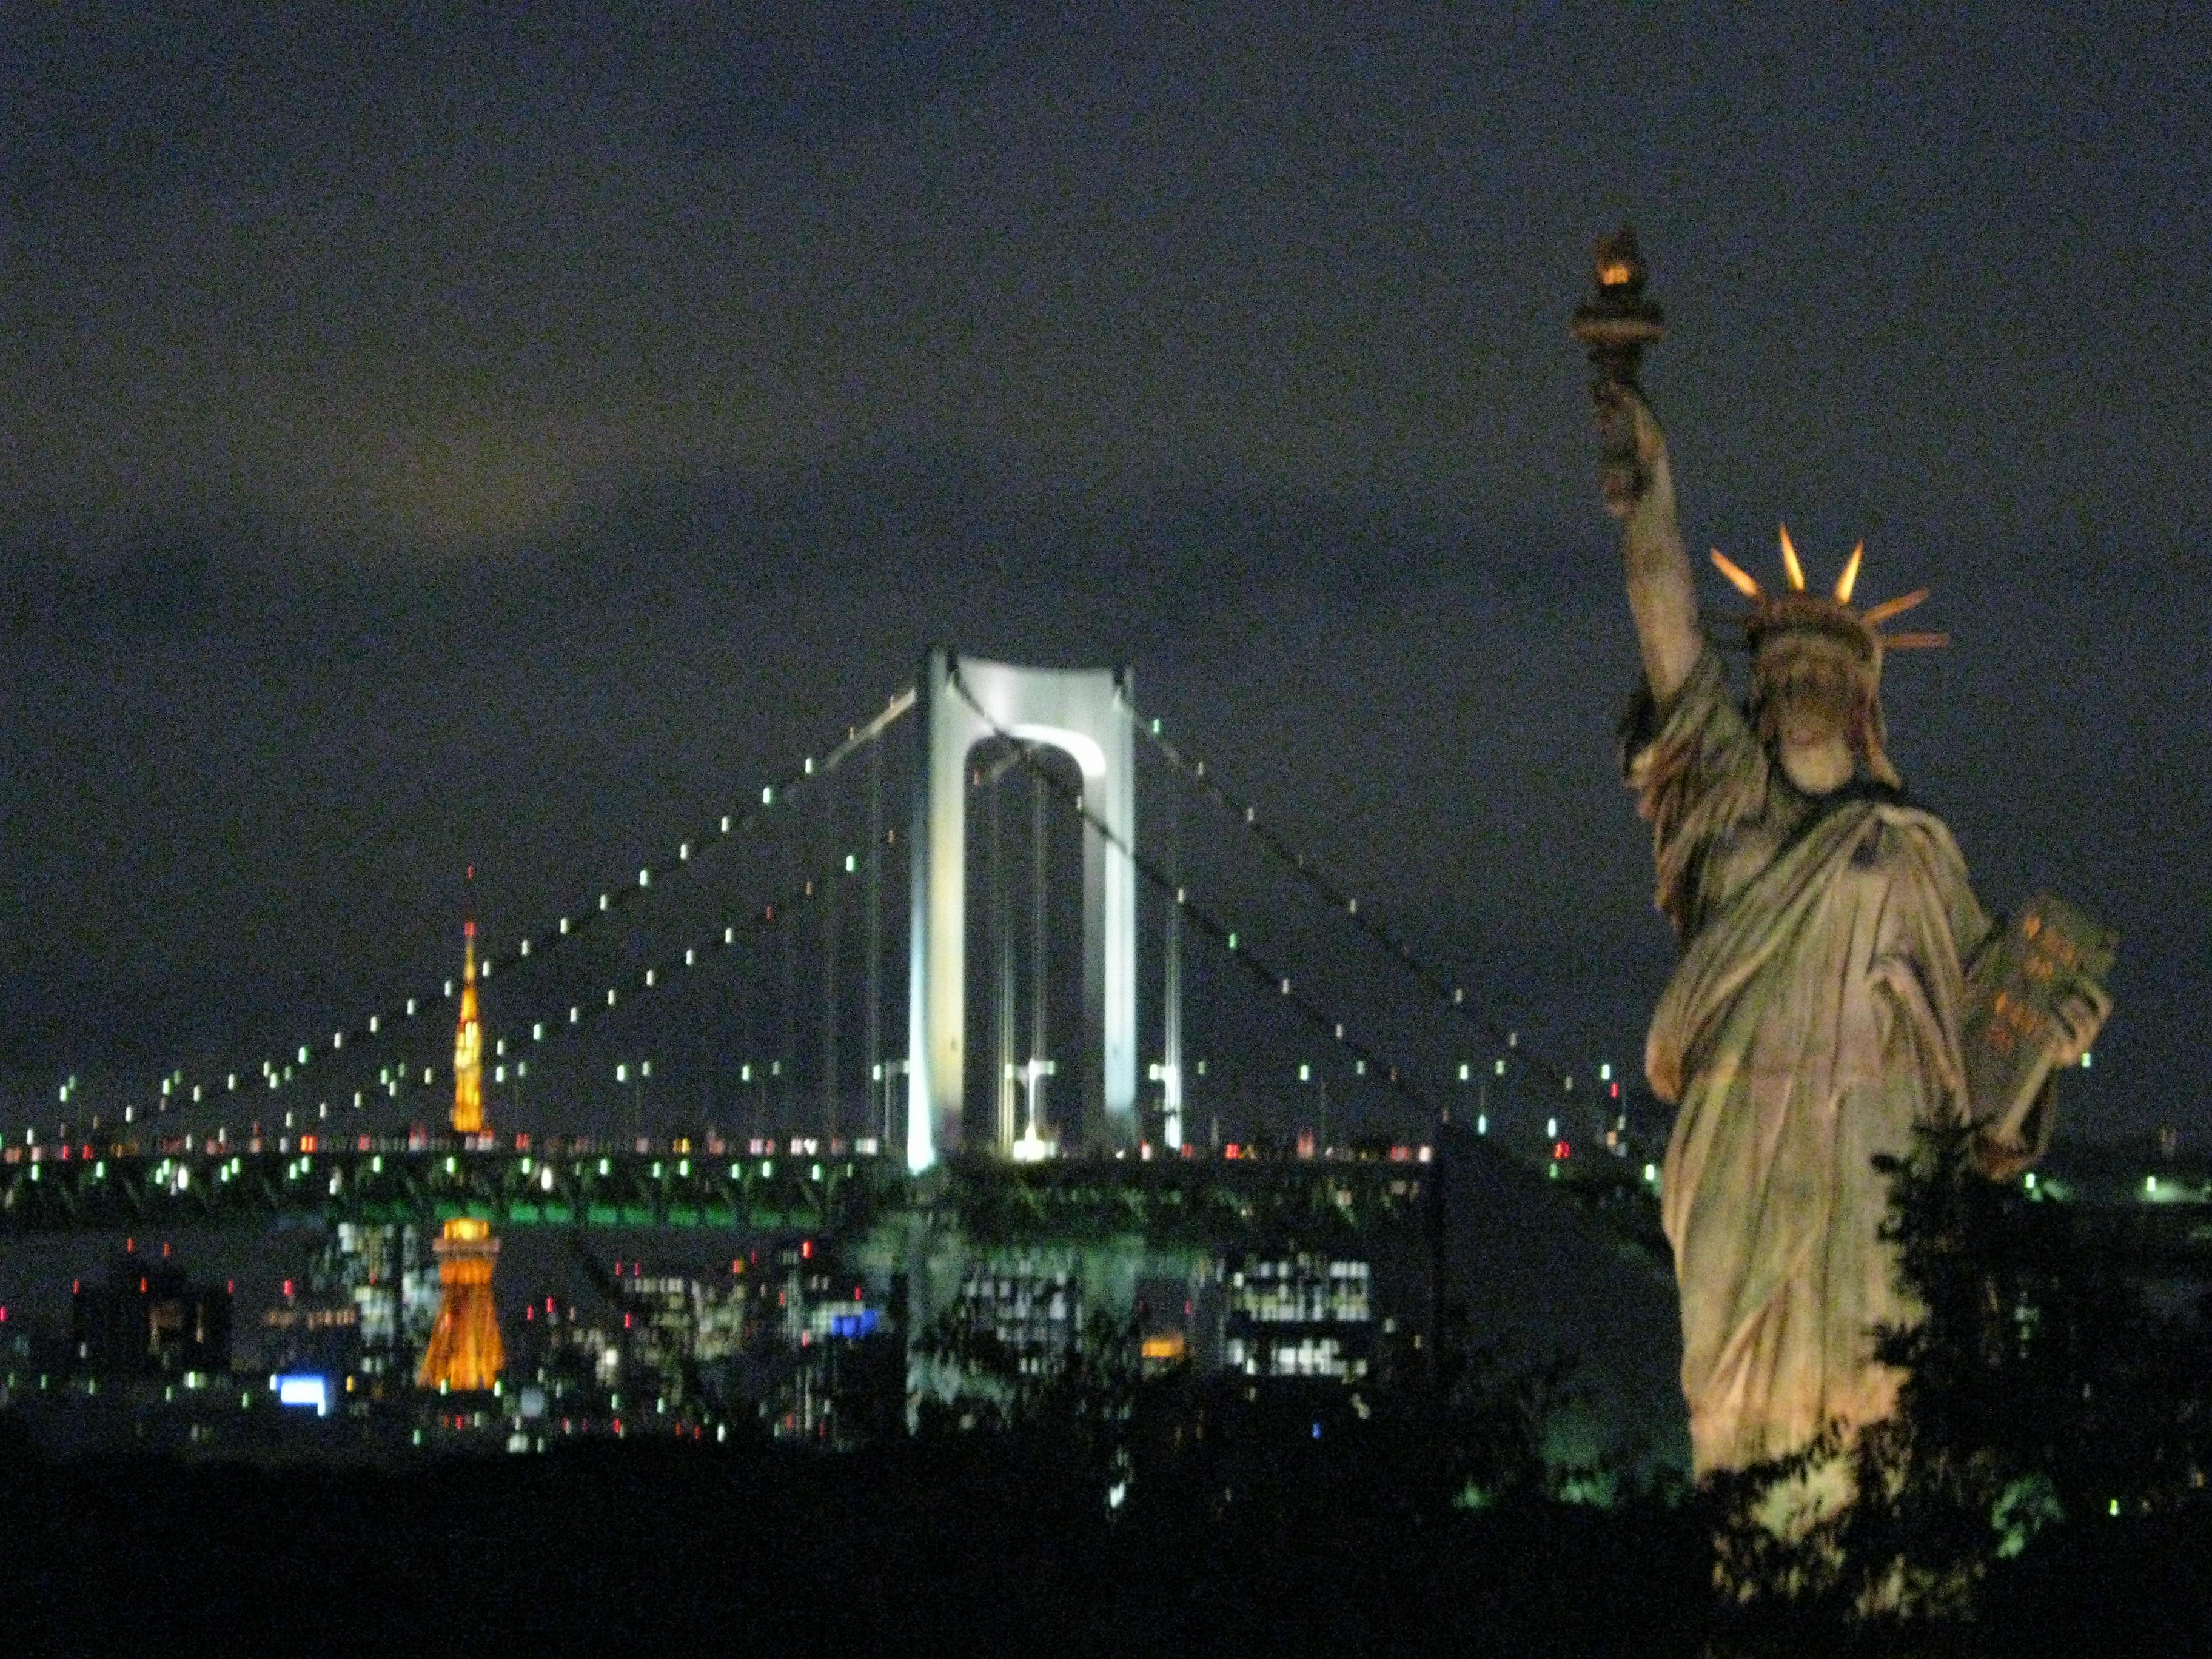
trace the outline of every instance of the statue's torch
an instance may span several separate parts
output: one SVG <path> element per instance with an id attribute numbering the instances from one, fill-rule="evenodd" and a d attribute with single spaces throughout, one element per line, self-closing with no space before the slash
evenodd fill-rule
<path id="1" fill-rule="evenodd" d="M 1594 250 L 1595 290 L 1573 313 L 1571 332 L 1586 345 L 1595 374 L 1591 386 L 1603 436 L 1601 477 L 1608 508 L 1624 514 L 1642 491 L 1632 422 L 1626 417 L 1623 392 L 1642 393 L 1637 381 L 1644 350 L 1663 337 L 1665 331 L 1662 310 L 1644 294 L 1647 275 L 1632 229 L 1625 225 L 1614 234 L 1599 239 Z"/>

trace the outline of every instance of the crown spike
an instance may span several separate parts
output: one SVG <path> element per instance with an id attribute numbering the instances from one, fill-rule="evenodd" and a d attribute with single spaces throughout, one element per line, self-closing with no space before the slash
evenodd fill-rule
<path id="1" fill-rule="evenodd" d="M 1852 595 L 1860 569 L 1863 551 L 1863 540 L 1854 549 L 1834 588 L 1834 598 L 1838 604 L 1848 605 Z"/>
<path id="2" fill-rule="evenodd" d="M 1860 618 L 1869 628 L 1873 628 L 1916 606 L 1929 598 L 1930 590 L 1924 587 L 1882 602 L 1868 609 Z"/>
<path id="3" fill-rule="evenodd" d="M 1781 556 L 1791 588 L 1799 592 L 1806 591 L 1807 583 L 1802 565 L 1785 525 L 1778 527 Z"/>
<path id="4" fill-rule="evenodd" d="M 1757 580 L 1715 548 L 1711 552 L 1711 561 L 1723 575 L 1746 598 L 1756 600 L 1761 597 L 1761 589 Z"/>
<path id="5" fill-rule="evenodd" d="M 1944 632 L 1901 632 L 1896 634 L 1876 635 L 1877 641 L 1884 650 L 1903 650 L 1936 648 L 1951 644 L 1951 635 Z"/>

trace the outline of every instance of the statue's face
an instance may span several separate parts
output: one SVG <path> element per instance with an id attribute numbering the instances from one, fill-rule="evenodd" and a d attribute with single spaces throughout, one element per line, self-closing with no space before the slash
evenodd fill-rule
<path id="1" fill-rule="evenodd" d="M 1786 634 L 1769 639 L 1761 647 L 1753 667 L 1759 734 L 1801 787 L 1832 787 L 1850 777 L 1853 757 L 1850 738 L 1860 696 L 1859 679 L 1850 659 L 1838 647 L 1816 635 Z"/>

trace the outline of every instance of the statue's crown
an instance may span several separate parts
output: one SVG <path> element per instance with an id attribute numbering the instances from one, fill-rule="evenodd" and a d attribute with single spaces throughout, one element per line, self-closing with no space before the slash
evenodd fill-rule
<path id="1" fill-rule="evenodd" d="M 1803 568 L 1785 526 L 1779 529 L 1780 552 L 1789 586 L 1771 592 L 1717 549 L 1711 550 L 1711 561 L 1727 580 L 1751 603 L 1751 611 L 1741 619 L 1748 645 L 1755 653 L 1766 641 L 1784 634 L 1812 634 L 1837 643 L 1858 659 L 1870 675 L 1877 675 L 1884 651 L 1939 647 L 1948 643 L 1948 635 L 1928 632 L 1879 633 L 1881 625 L 1927 599 L 1929 591 L 1924 587 L 1854 612 L 1850 605 L 1864 556 L 1863 542 L 1854 548 L 1831 594 L 1808 590 Z"/>

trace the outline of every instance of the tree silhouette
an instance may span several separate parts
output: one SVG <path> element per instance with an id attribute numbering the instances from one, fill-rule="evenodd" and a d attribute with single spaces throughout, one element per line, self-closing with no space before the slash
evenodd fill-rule
<path id="1" fill-rule="evenodd" d="M 1895 1415 L 1849 1439 L 1832 1428 L 1797 1455 L 1708 1483 L 1718 1547 L 1717 1578 L 1735 1649 L 1753 1653 L 1798 1646 L 1815 1626 L 1869 1651 L 1937 1651 L 2036 1570 L 2058 1536 L 2091 1522 L 2202 1504 L 2212 1419 L 2212 1352 L 2200 1327 L 2158 1315 L 2067 1206 L 2035 1200 L 2020 1183 L 1990 1182 L 1975 1167 L 1972 1126 L 1939 1122 L 1920 1127 L 1907 1156 L 1877 1160 L 1892 1183 L 1883 1237 L 1895 1247 L 1898 1277 L 1922 1316 L 1874 1333 L 1876 1358 L 1905 1372 Z M 1810 1522 L 1781 1519 L 1816 1494 L 1829 1501 Z"/>

